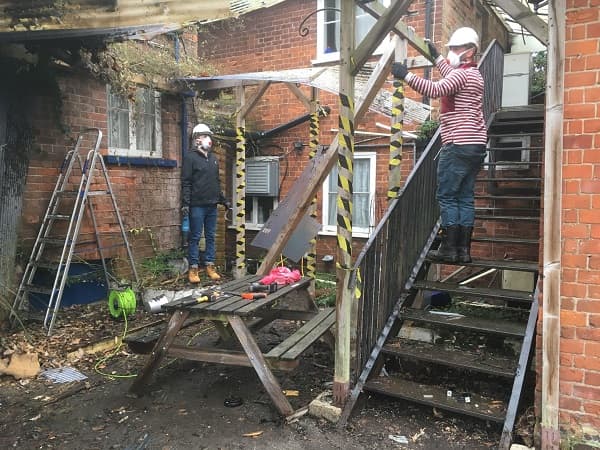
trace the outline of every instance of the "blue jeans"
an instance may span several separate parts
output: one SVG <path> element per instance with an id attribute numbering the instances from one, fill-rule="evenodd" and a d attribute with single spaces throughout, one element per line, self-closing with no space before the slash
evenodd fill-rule
<path id="1" fill-rule="evenodd" d="M 199 241 L 204 231 L 205 243 L 205 250 L 202 265 L 207 264 L 214 264 L 215 260 L 215 239 L 217 219 L 217 205 L 211 205 L 207 206 L 194 206 L 190 207 L 190 232 L 188 254 L 188 261 L 191 266 L 199 266 Z"/>
<path id="2" fill-rule="evenodd" d="M 460 225 L 466 227 L 473 227 L 475 214 L 474 205 L 474 190 L 475 180 L 485 156 L 485 145 L 464 145 L 448 144 L 442 147 L 439 158 L 437 170 L 437 177 L 438 183 L 436 196 L 441 210 L 441 227 L 448 227 L 454 225 Z"/>

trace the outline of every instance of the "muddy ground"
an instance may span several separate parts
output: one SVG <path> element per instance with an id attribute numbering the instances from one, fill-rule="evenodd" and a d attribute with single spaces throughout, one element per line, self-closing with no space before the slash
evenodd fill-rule
<path id="1" fill-rule="evenodd" d="M 133 354 L 126 345 L 114 350 L 114 338 L 123 334 L 126 323 L 110 318 L 105 302 L 69 308 L 61 313 L 52 337 L 47 338 L 38 322 L 25 323 L 25 331 L 3 331 L 0 337 L 3 359 L 9 360 L 13 352 L 37 353 L 42 370 L 55 367 L 73 367 L 88 378 L 82 381 L 56 384 L 41 376 L 18 380 L 8 375 L 0 375 L 0 448 L 37 449 L 292 449 L 486 449 L 495 448 L 500 437 L 501 426 L 380 397 L 363 395 L 362 407 L 357 408 L 346 429 L 340 430 L 324 420 L 305 415 L 289 424 L 282 421 L 252 369 L 175 360 L 165 362 L 142 397 L 137 398 L 127 394 L 133 378 L 142 366 L 147 356 Z M 298 369 L 290 373 L 277 373 L 282 389 L 298 391 L 298 396 L 288 397 L 294 408 L 301 408 L 330 386 L 333 378 L 333 356 L 327 345 L 319 343 L 302 359 Z M 264 329 L 259 341 L 262 347 L 270 348 L 289 331 L 291 324 L 276 322 Z M 186 342 L 215 341 L 219 338 L 207 323 L 186 330 Z M 165 317 L 139 312 L 127 323 L 128 331 L 143 327 Z M 224 405 L 233 398 L 242 398 L 242 405 L 232 407 Z M 527 439 L 528 427 L 521 427 L 519 432 Z M 402 437 L 407 438 L 407 445 L 396 442 Z"/>

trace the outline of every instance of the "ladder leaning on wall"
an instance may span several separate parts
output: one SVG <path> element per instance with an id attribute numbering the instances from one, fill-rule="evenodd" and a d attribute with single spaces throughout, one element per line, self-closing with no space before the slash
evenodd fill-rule
<path id="1" fill-rule="evenodd" d="M 133 257 L 104 161 L 98 151 L 102 138 L 102 131 L 96 128 L 82 130 L 73 148 L 67 152 L 62 164 L 59 175 L 22 279 L 16 295 L 11 315 L 11 321 L 15 321 L 19 313 L 28 312 L 31 294 L 49 296 L 43 324 L 50 336 L 60 305 L 74 253 L 87 253 L 96 252 L 100 256 L 107 289 L 111 288 L 105 252 L 110 247 L 125 247 L 134 283 L 139 282 Z M 93 229 L 93 239 L 88 242 L 80 242 L 78 238 L 86 207 Z M 109 229 L 111 224 L 104 223 L 112 212 L 118 222 L 119 232 L 99 232 L 97 206 L 101 205 L 102 220 L 100 224 L 104 230 Z M 51 270 L 54 274 L 52 284 L 42 282 L 36 275 L 39 268 Z M 102 245 L 101 238 L 116 234 L 121 243 L 110 245 Z M 93 198 L 100 202 L 102 197 L 110 199 L 110 207 L 104 204 L 96 204 Z M 91 149 L 86 152 L 84 148 L 89 141 Z"/>

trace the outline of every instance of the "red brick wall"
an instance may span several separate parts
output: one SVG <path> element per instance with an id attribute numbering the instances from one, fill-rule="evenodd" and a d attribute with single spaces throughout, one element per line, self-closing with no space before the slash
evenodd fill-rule
<path id="1" fill-rule="evenodd" d="M 600 3 L 596 0 L 567 0 L 565 46 L 563 169 L 562 227 L 561 313 L 560 428 L 576 435 L 586 434 L 596 436 L 596 442 L 600 440 L 600 215 L 600 157 L 598 151 L 600 147 L 600 112 L 598 100 L 600 96 Z"/>
<path id="2" fill-rule="evenodd" d="M 311 67 L 316 54 L 316 14 L 304 24 L 310 31 L 306 37 L 299 36 L 298 27 L 301 21 L 317 8 L 317 0 L 286 1 L 279 5 L 243 16 L 240 20 L 213 24 L 199 35 L 199 55 L 207 59 L 218 68 L 218 73 L 227 74 Z M 280 125 L 308 112 L 296 97 L 283 84 L 273 84 L 247 117 L 247 131 L 264 131 Z M 287 165 L 287 173 L 283 182 L 281 195 L 282 199 L 305 167 L 308 150 L 299 155 L 291 151 L 293 142 L 299 140 L 307 143 L 309 135 L 308 122 L 292 129 L 272 140 L 281 150 L 272 147 L 264 149 L 266 153 L 274 154 L 290 152 L 281 164 L 281 177 Z M 433 37 L 440 49 L 447 40 L 450 32 L 441 26 L 443 16 L 452 18 L 453 27 L 472 24 L 459 22 L 459 11 L 469 11 L 472 6 L 471 0 L 455 0 L 462 5 L 458 10 L 448 7 L 444 8 L 441 1 L 435 1 L 433 12 L 436 24 L 433 29 Z M 376 149 L 378 172 L 375 204 L 377 221 L 381 217 L 386 207 L 388 151 L 386 139 L 381 139 L 382 147 Z M 320 139 L 322 144 L 327 145 L 334 139 L 338 118 L 338 96 L 320 90 L 319 97 L 321 105 L 332 107 L 331 115 L 320 122 Z M 409 24 L 415 28 L 417 34 L 423 36 L 425 27 L 425 0 L 418 0 L 411 5 L 411 11 L 418 11 L 417 15 L 410 17 Z M 357 130 L 384 131 L 375 126 L 375 122 L 386 122 L 386 117 L 370 112 L 364 120 L 356 124 Z M 318 261 L 325 254 L 335 254 L 335 241 L 333 237 L 319 236 Z M 403 158 L 403 180 L 407 177 L 413 163 L 413 155 L 408 151 Z M 420 96 L 407 88 L 406 94 L 420 101 Z M 364 239 L 356 239 L 357 250 L 364 244 Z M 302 85 L 304 95 L 309 96 L 310 90 Z M 319 219 L 322 199 L 318 193 Z M 495 30 L 500 28 L 491 20 L 490 25 Z M 358 133 L 355 138 L 357 143 L 363 138 Z M 255 91 L 248 88 L 247 98 Z M 472 17 L 473 25 L 478 20 L 476 15 Z M 481 20 L 475 28 L 482 30 Z M 508 35 L 500 33 L 506 41 Z"/>
<path id="3" fill-rule="evenodd" d="M 56 102 L 49 98 L 37 98 L 38 104 L 32 111 L 32 120 L 34 131 L 34 152 L 31 159 L 23 202 L 23 213 L 20 233 L 25 255 L 29 254 L 58 176 L 58 171 L 65 154 L 71 148 L 79 130 L 88 127 L 96 127 L 102 129 L 103 137 L 100 148 L 102 153 L 107 152 L 107 109 L 106 88 L 104 84 L 85 75 L 65 74 L 58 78 L 63 98 L 61 123 L 69 130 L 66 135 L 58 126 Z M 155 251 L 180 247 L 179 223 L 180 168 L 135 167 L 108 165 L 109 175 L 126 230 L 135 229 L 139 232 L 129 234 L 133 248 L 134 255 L 137 259 L 153 255 Z M 163 158 L 181 161 L 180 116 L 180 100 L 174 96 L 162 95 L 162 112 Z M 97 211 L 101 230 L 118 230 L 113 214 L 108 214 L 108 205 L 103 202 Z M 85 221 L 81 233 L 83 239 L 92 229 Z M 97 256 L 92 253 L 82 255 L 89 258 Z M 84 141 L 83 145 L 91 148 L 90 141 Z M 115 250 L 107 252 L 109 256 L 114 256 Z M 117 251 L 120 256 L 125 254 L 121 251 Z"/>

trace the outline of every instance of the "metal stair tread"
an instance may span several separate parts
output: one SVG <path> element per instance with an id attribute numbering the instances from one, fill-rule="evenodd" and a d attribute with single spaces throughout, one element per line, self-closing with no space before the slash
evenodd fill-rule
<path id="1" fill-rule="evenodd" d="M 459 402 L 455 397 L 447 397 L 447 389 L 439 386 L 421 384 L 396 377 L 389 376 L 375 378 L 366 382 L 364 386 L 364 390 L 383 394 L 446 410 L 500 423 L 504 422 L 506 414 L 506 403 L 500 399 L 493 399 L 472 393 L 470 397 L 470 403 Z"/>
<path id="2" fill-rule="evenodd" d="M 519 338 L 525 337 L 526 324 L 509 321 L 495 319 L 495 320 L 473 317 L 461 316 L 454 316 L 442 314 L 437 314 L 429 311 L 413 309 L 403 309 L 400 313 L 400 317 L 405 320 L 410 320 L 460 329 L 464 330 L 475 331 L 490 334 L 494 334 Z"/>
<path id="3" fill-rule="evenodd" d="M 420 341 L 400 338 L 392 338 L 383 346 L 383 352 L 390 355 L 421 360 L 422 361 L 474 371 L 509 378 L 513 378 L 516 372 L 516 360 L 496 354 L 492 351 L 487 350 L 478 354 L 467 349 L 455 348 L 449 348 L 445 346 L 432 344 Z"/>
<path id="4" fill-rule="evenodd" d="M 463 295 L 474 296 L 524 302 L 531 302 L 533 299 L 531 292 L 505 289 L 499 289 L 480 287 L 473 287 L 463 286 L 452 283 L 439 282 L 426 280 L 416 281 L 413 286 L 419 289 L 438 291 L 443 291 Z"/>
<path id="5" fill-rule="evenodd" d="M 540 195 L 535 196 L 531 196 L 523 195 L 525 196 L 505 195 L 506 196 L 500 195 L 477 195 L 477 193 L 474 197 L 475 199 L 494 200 L 527 200 L 540 201 L 541 199 Z"/>
<path id="6" fill-rule="evenodd" d="M 539 272 L 539 266 L 538 262 L 525 261 L 517 260 L 495 260 L 475 259 L 470 263 L 460 263 L 460 265 L 488 268 L 495 268 L 499 269 L 519 271 L 528 272 Z"/>
<path id="7" fill-rule="evenodd" d="M 472 239 L 473 242 L 489 242 L 504 243 L 527 244 L 540 244 L 540 238 L 526 238 L 504 237 L 498 237 L 480 236 L 482 237 L 473 236 Z"/>
<path id="8" fill-rule="evenodd" d="M 480 215 L 476 214 L 475 219 L 486 220 L 511 220 L 534 221 L 539 221 L 541 217 L 529 216 L 517 216 L 507 215 L 509 216 L 501 215 L 484 215 L 486 214 Z"/>

